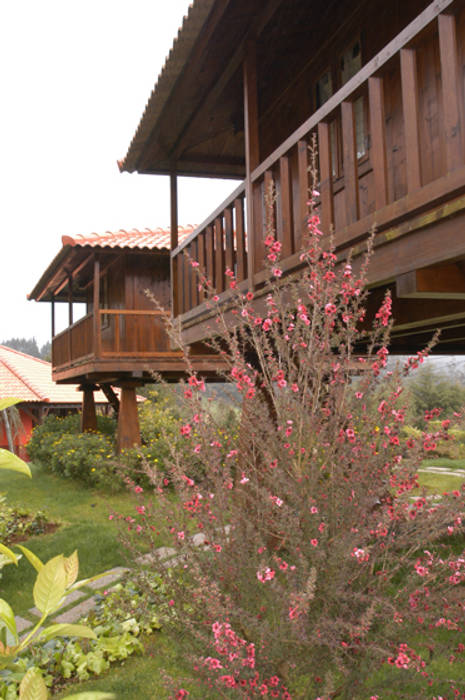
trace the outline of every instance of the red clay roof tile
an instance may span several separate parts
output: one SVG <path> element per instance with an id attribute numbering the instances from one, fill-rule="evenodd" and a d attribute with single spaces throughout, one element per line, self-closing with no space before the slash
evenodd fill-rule
<path id="1" fill-rule="evenodd" d="M 88 235 L 62 236 L 62 246 L 69 245 L 73 247 L 78 246 L 84 247 L 85 246 L 105 248 L 126 248 L 170 250 L 170 228 L 164 229 L 160 227 L 153 230 L 148 228 L 142 231 L 135 229 L 130 231 L 122 230 L 115 232 L 108 231 L 103 234 L 92 233 Z M 189 225 L 187 226 L 178 228 L 178 239 L 180 243 L 195 230 L 195 226 Z"/>

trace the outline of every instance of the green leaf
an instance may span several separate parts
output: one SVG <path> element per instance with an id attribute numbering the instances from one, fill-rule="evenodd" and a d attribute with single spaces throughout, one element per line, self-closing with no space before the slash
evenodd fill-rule
<path id="1" fill-rule="evenodd" d="M 40 572 L 44 565 L 40 559 L 29 549 L 21 545 L 17 544 L 16 546 L 20 549 L 37 572 Z"/>
<path id="2" fill-rule="evenodd" d="M 0 554 L 4 556 L 17 566 L 18 563 L 18 558 L 16 554 L 10 549 L 2 543 L 0 541 Z"/>
<path id="3" fill-rule="evenodd" d="M 79 563 L 77 550 L 75 550 L 69 557 L 65 557 L 65 567 L 67 579 L 67 588 L 76 582 L 79 568 Z"/>
<path id="4" fill-rule="evenodd" d="M 19 696 L 20 700 L 47 700 L 48 694 L 44 680 L 38 670 L 34 667 L 31 667 L 24 676 L 19 687 Z"/>
<path id="5" fill-rule="evenodd" d="M 116 696 L 112 693 L 99 692 L 93 691 L 85 692 L 67 696 L 62 700 L 115 700 Z"/>
<path id="6" fill-rule="evenodd" d="M 34 602 L 39 611 L 44 615 L 49 615 L 59 608 L 66 591 L 66 573 L 63 555 L 58 555 L 47 562 L 40 570 L 37 576 L 33 591 Z"/>
<path id="7" fill-rule="evenodd" d="M 101 573 L 85 579 L 83 579 L 77 582 L 66 592 L 69 593 L 81 587 L 99 579 L 107 576 L 108 575 L 108 571 L 106 571 Z"/>
<path id="8" fill-rule="evenodd" d="M 8 450 L 0 448 L 0 469 L 6 469 L 24 474 L 32 478 L 32 475 L 29 466 L 25 462 Z"/>
<path id="9" fill-rule="evenodd" d="M 21 402 L 23 400 L 22 399 L 11 397 L 8 397 L 0 399 L 0 411 L 8 408 Z"/>
<path id="10" fill-rule="evenodd" d="M 11 633 L 17 641 L 17 631 L 14 613 L 12 609 L 8 603 L 4 600 L 0 598 L 0 619 L 6 626 Z"/>
<path id="11" fill-rule="evenodd" d="M 93 639 L 97 639 L 97 636 L 91 628 L 85 625 L 62 623 L 56 623 L 45 628 L 39 637 L 47 641 L 58 636 L 77 637 Z"/>

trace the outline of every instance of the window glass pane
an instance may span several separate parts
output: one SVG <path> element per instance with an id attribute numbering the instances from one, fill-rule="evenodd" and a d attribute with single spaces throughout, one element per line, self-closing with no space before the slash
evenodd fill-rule
<path id="1" fill-rule="evenodd" d="M 328 70 L 318 81 L 316 85 L 316 107 L 317 109 L 323 105 L 333 94 L 333 88 L 331 74 Z"/>

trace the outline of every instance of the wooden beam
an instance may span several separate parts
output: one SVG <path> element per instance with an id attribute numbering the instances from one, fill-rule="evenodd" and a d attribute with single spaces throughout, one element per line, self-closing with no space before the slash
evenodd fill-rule
<path id="1" fill-rule="evenodd" d="M 248 274 L 249 286 L 253 289 L 253 278 L 256 267 L 255 256 L 255 247 L 254 243 L 257 232 L 255 231 L 253 197 L 253 190 L 251 178 L 251 173 L 259 165 L 259 159 L 258 96 L 256 54 L 256 43 L 249 40 L 246 44 L 243 68 L 244 94 L 244 124 L 246 167 L 246 178 L 245 182 L 246 190 L 247 222 L 248 254 Z"/>
<path id="2" fill-rule="evenodd" d="M 437 265 L 412 271 L 400 276 L 396 280 L 396 290 L 398 298 L 428 299 L 465 299 L 465 276 L 462 269 L 455 263 L 449 263 L 447 264 Z"/>
<path id="3" fill-rule="evenodd" d="M 113 408 L 116 415 L 120 414 L 119 413 L 120 403 L 118 397 L 114 391 L 111 385 L 103 383 L 99 385 L 102 392 L 103 392 L 109 403 Z"/>
<path id="4" fill-rule="evenodd" d="M 73 326 L 73 295 L 72 284 L 73 280 L 71 274 L 68 274 L 68 315 L 69 326 Z"/>
<path id="5" fill-rule="evenodd" d="M 463 109 L 462 105 L 463 95 L 461 70 L 459 66 L 457 41 L 456 22 L 455 16 L 447 14 L 441 14 L 438 18 L 440 52 L 442 97 L 443 103 L 446 158 L 447 171 L 449 172 L 463 165 L 464 159 L 463 128 L 462 115 Z"/>

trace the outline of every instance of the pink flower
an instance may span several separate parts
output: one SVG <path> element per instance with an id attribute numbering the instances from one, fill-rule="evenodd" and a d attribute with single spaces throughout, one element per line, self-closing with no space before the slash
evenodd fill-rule
<path id="1" fill-rule="evenodd" d="M 329 303 L 325 305 L 325 312 L 328 316 L 331 315 L 335 314 L 337 310 L 336 306 L 332 303 Z"/>
<path id="2" fill-rule="evenodd" d="M 275 571 L 267 567 L 263 572 L 259 571 L 256 573 L 257 577 L 260 582 L 263 582 L 271 580 L 275 577 Z"/>
<path id="3" fill-rule="evenodd" d="M 263 322 L 262 327 L 264 331 L 267 331 L 271 329 L 272 325 L 272 321 L 269 319 L 265 319 Z"/>
<path id="4" fill-rule="evenodd" d="M 134 488 L 134 492 L 137 494 L 141 493 L 143 492 L 143 488 L 139 486 L 137 486 Z"/>
<path id="5" fill-rule="evenodd" d="M 187 437 L 191 434 L 192 428 L 190 424 L 186 424 L 181 426 L 180 431 L 181 435 Z"/>
<path id="6" fill-rule="evenodd" d="M 277 268 L 273 268 L 272 273 L 275 277 L 280 278 L 282 275 L 282 271 L 280 268 L 276 267 Z"/>
<path id="7" fill-rule="evenodd" d="M 311 545 L 314 547 L 318 546 L 318 539 L 314 538 L 310 540 Z"/>

